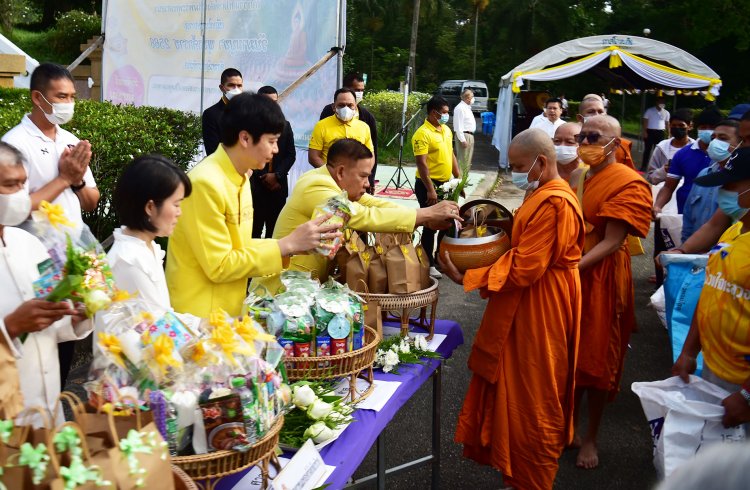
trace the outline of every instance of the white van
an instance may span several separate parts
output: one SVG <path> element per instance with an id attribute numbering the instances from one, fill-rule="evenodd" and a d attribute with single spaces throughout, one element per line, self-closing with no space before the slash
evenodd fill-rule
<path id="1" fill-rule="evenodd" d="M 461 100 L 461 93 L 466 89 L 472 90 L 474 94 L 474 102 L 472 105 L 472 111 L 475 113 L 480 113 L 488 110 L 488 89 L 486 83 L 480 80 L 447 80 L 441 83 L 435 94 L 443 97 L 448 101 L 452 110 Z"/>

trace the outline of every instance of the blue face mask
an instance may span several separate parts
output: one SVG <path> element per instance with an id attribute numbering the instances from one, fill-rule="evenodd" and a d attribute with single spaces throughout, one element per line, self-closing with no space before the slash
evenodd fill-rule
<path id="1" fill-rule="evenodd" d="M 539 184 L 539 180 L 538 179 L 532 182 L 528 182 L 528 176 L 530 172 L 534 167 L 538 159 L 538 154 L 528 172 L 511 172 L 513 184 L 517 186 L 520 190 L 533 190 L 537 188 Z"/>
<path id="2" fill-rule="evenodd" d="M 444 113 L 443 115 L 442 113 L 439 119 L 440 124 L 444 125 L 448 123 L 450 117 L 448 113 Z"/>
<path id="3" fill-rule="evenodd" d="M 743 217 L 748 212 L 748 208 L 742 208 L 738 202 L 739 194 L 736 192 L 730 191 L 723 189 L 719 189 L 717 197 L 717 202 L 719 207 L 727 216 L 731 217 L 733 221 L 737 221 Z"/>
<path id="4" fill-rule="evenodd" d="M 715 162 L 719 162 L 723 161 L 727 159 L 731 156 L 731 151 L 729 151 L 730 146 L 729 142 L 716 139 L 713 139 L 709 145 L 707 149 L 707 153 L 710 158 Z"/>
<path id="5" fill-rule="evenodd" d="M 711 138 L 713 134 L 713 130 L 707 129 L 709 130 L 700 130 L 700 129 L 697 131 L 698 137 L 704 144 L 709 145 L 711 141 Z"/>

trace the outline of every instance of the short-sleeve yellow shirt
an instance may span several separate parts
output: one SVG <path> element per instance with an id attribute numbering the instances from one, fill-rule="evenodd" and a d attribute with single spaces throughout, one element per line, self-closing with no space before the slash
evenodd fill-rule
<path id="1" fill-rule="evenodd" d="M 327 158 L 328 150 L 335 141 L 346 138 L 351 138 L 361 142 L 372 151 L 374 151 L 369 125 L 358 119 L 354 119 L 348 122 L 342 122 L 335 114 L 320 120 L 314 127 L 309 144 L 309 149 L 321 150 L 323 162 L 327 162 Z"/>
<path id="2" fill-rule="evenodd" d="M 415 156 L 427 155 L 427 166 L 429 170 L 431 179 L 443 182 L 451 179 L 453 166 L 453 133 L 447 125 L 443 125 L 439 128 L 437 128 L 425 119 L 424 124 L 418 128 L 412 138 L 413 152 Z M 417 171 L 417 178 L 419 178 L 419 172 Z"/>

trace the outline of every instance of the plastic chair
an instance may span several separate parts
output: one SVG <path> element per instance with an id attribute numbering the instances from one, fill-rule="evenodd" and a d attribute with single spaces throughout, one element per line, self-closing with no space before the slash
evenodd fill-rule
<path id="1" fill-rule="evenodd" d="M 495 113 L 487 111 L 489 112 L 484 112 L 480 115 L 482 119 L 482 128 L 483 134 L 487 135 L 491 135 L 494 131 L 495 121 Z"/>

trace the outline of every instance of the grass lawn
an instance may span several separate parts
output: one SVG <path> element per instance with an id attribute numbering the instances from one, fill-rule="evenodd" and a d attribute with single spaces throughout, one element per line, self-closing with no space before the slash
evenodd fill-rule
<path id="1" fill-rule="evenodd" d="M 30 56 L 40 62 L 53 62 L 62 64 L 66 64 L 73 60 L 65 60 L 60 58 L 51 48 L 49 36 L 50 31 L 34 32 L 15 27 L 10 35 L 4 33 L 9 39 Z"/>

